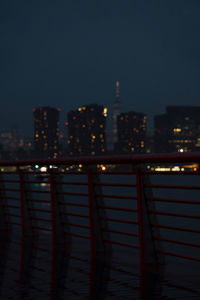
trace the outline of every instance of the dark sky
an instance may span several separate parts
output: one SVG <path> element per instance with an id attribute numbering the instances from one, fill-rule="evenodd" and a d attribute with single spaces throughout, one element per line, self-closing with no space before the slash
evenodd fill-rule
<path id="1" fill-rule="evenodd" d="M 116 79 L 120 80 L 124 111 L 131 110 L 140 111 L 146 113 L 152 125 L 152 115 L 164 112 L 166 105 L 200 105 L 200 0 L 195 0 L 27 0 L 0 0 L 0 97 L 1 101 L 0 120 L 0 130 L 14 124 L 18 124 L 20 129 L 27 135 L 32 135 L 33 122 L 32 117 L 32 107 L 48 105 L 62 108 L 62 122 L 68 110 L 74 109 L 79 105 L 90 103 L 111 104 L 114 99 L 114 83 Z"/>

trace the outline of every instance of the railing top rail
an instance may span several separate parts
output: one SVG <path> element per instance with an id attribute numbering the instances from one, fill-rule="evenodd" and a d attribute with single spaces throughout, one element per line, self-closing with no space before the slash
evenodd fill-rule
<path id="1" fill-rule="evenodd" d="M 37 164 L 46 165 L 56 165 L 79 164 L 85 164 L 89 165 L 96 164 L 132 164 L 157 163 L 177 163 L 196 162 L 200 162 L 200 152 L 196 152 L 194 153 L 182 153 L 160 154 L 155 154 L 133 155 L 122 155 L 104 156 L 88 157 L 90 156 L 76 157 L 70 157 L 59 159 L 37 159 L 31 160 L 9 161 L 0 161 L 0 166 L 25 166 Z"/>

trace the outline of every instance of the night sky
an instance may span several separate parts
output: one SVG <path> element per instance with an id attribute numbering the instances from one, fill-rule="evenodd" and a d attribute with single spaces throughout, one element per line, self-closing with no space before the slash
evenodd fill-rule
<path id="1" fill-rule="evenodd" d="M 119 79 L 124 111 L 131 110 L 147 113 L 151 127 L 153 115 L 163 113 L 166 105 L 200 105 L 200 0 L 194 0 L 53 0 L 0 0 L 0 97 L 1 101 L 0 120 L 0 130 L 16 124 L 24 134 L 31 136 L 33 128 L 32 107 L 45 106 L 61 107 L 62 111 L 62 123 L 66 117 L 67 111 L 81 105 L 90 103 L 111 104 L 114 100 L 115 93 L 114 88 L 115 80 Z"/>

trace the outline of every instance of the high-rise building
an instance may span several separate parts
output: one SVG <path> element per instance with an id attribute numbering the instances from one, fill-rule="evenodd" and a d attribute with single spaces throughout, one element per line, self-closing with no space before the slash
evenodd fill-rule
<path id="1" fill-rule="evenodd" d="M 147 116 L 142 113 L 130 112 L 126 113 L 123 113 L 118 116 L 117 121 L 118 141 L 116 145 L 116 152 L 123 154 L 137 153 L 145 153 L 145 147 L 146 125 L 146 117 Z"/>
<path id="2" fill-rule="evenodd" d="M 187 152 L 200 151 L 200 107 L 184 106 L 170 106 L 166 108 L 166 113 L 162 115 L 158 115 L 154 117 L 155 152 L 159 153 L 178 152 Z"/>
<path id="3" fill-rule="evenodd" d="M 41 108 L 33 109 L 34 121 L 34 148 L 35 154 L 37 158 L 57 158 L 59 153 L 59 145 L 58 141 L 59 135 L 59 113 L 60 109 L 58 107 L 58 109 L 50 107 L 39 107 Z"/>
<path id="4" fill-rule="evenodd" d="M 92 105 L 87 105 L 80 107 L 77 110 L 68 112 L 68 119 L 67 123 L 68 129 L 68 147 L 70 156 L 91 155 L 101 155 L 105 154 L 106 150 L 106 126 L 107 108 L 101 105 L 91 104 Z"/>
<path id="5" fill-rule="evenodd" d="M 118 79 L 116 82 L 116 96 L 115 100 L 113 104 L 113 108 L 112 125 L 112 136 L 113 150 L 115 147 L 115 145 L 118 141 L 117 124 L 117 117 L 120 115 L 122 106 L 120 95 L 120 83 Z"/>
<path id="6" fill-rule="evenodd" d="M 8 130 L 2 130 L 0 133 L 0 143 L 5 151 L 10 151 L 12 152 L 17 151 L 21 144 L 22 138 L 22 137 L 19 132 L 17 128 L 16 127 Z"/>

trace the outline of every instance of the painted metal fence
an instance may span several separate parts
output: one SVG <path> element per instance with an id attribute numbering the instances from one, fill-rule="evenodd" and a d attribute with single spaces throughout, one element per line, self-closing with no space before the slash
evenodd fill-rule
<path id="1" fill-rule="evenodd" d="M 89 255 L 91 263 L 90 275 L 91 279 L 90 299 L 98 299 L 100 294 L 96 288 L 98 282 L 96 272 L 102 257 L 109 262 L 117 253 L 124 263 L 133 264 L 139 268 L 139 299 L 149 299 L 146 294 L 156 293 L 152 289 L 153 284 L 149 285 L 157 274 L 165 286 L 173 286 L 169 280 L 165 281 L 163 274 L 168 271 L 172 272 L 182 266 L 198 278 L 198 272 L 200 265 L 200 196 L 200 186 L 198 165 L 200 160 L 200 154 L 182 154 L 129 156 L 119 157 L 77 158 L 61 160 L 1 162 L 0 187 L 0 223 L 1 237 L 13 241 L 17 236 L 21 243 L 34 243 L 39 240 L 38 244 L 42 250 L 41 239 L 51 241 L 51 248 L 62 247 L 72 257 L 78 248 L 82 248 Z M 182 166 L 196 163 L 196 167 L 188 171 Z M 191 294 L 200 295 L 200 290 L 191 288 Z M 45 173 L 37 170 L 35 166 L 46 167 Z M 174 288 L 183 290 L 187 287 L 174 284 Z M 168 167 L 163 168 L 155 169 L 160 165 Z M 115 268 L 110 263 L 110 269 Z"/>

